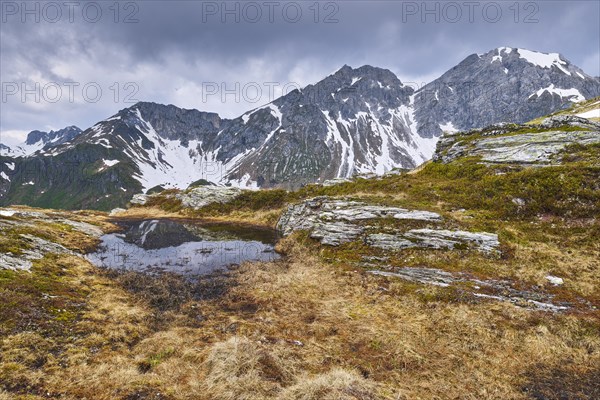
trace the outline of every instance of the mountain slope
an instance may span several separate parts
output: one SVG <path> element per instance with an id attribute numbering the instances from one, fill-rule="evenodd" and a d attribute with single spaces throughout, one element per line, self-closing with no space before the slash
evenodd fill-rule
<path id="1" fill-rule="evenodd" d="M 212 146 L 216 154 L 215 159 L 222 162 L 228 161 L 226 175 L 227 180 L 243 183 L 251 181 L 262 187 L 282 186 L 287 187 L 298 187 L 307 183 L 364 173 L 383 173 L 395 168 L 408 168 L 416 166 L 430 157 L 434 147 L 434 142 L 425 140 L 411 131 L 412 119 L 410 99 L 414 89 L 404 85 L 391 71 L 367 66 L 356 69 L 345 67 L 316 84 L 290 93 L 265 106 L 249 112 L 234 120 L 229 128 L 220 133 Z M 234 164 L 229 161 L 238 156 Z"/>
<path id="2" fill-rule="evenodd" d="M 522 123 L 567 107 L 576 102 L 600 96 L 600 82 L 597 78 L 591 77 L 557 53 L 546 54 L 522 49 L 502 47 L 481 55 L 473 54 L 437 79 L 422 88 L 415 97 L 415 113 L 419 123 L 418 132 L 426 136 L 438 136 L 444 131 L 466 130 L 481 127 L 500 122 Z"/>

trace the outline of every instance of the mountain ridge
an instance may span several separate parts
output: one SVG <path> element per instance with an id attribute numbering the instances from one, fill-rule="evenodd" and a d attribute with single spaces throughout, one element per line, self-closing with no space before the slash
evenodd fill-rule
<path id="1" fill-rule="evenodd" d="M 232 119 L 223 118 L 215 113 L 144 101 L 123 109 L 71 138 L 24 157 L 8 157 L 8 162 L 17 166 L 12 171 L 0 162 L 0 169 L 8 179 L 1 179 L 4 189 L 1 203 L 20 201 L 31 204 L 45 204 L 57 186 L 61 175 L 69 173 L 67 166 L 77 165 L 88 174 L 78 178 L 85 195 L 75 197 L 90 207 L 95 203 L 106 204 L 100 207 L 123 205 L 135 194 L 157 186 L 168 188 L 183 188 L 200 179 L 223 185 L 251 188 L 283 187 L 291 189 L 336 178 L 348 178 L 358 174 L 383 174 L 396 169 L 413 168 L 432 157 L 437 140 L 444 131 L 468 130 L 504 121 L 520 123 L 560 110 L 575 102 L 600 95 L 600 81 L 588 75 L 557 53 L 544 54 L 521 49 L 500 47 L 483 54 L 470 55 L 437 79 L 417 90 L 405 84 L 390 70 L 366 65 L 356 68 L 345 65 L 320 81 L 289 93 Z M 63 184 L 59 198 L 73 190 Z M 69 199 L 67 207 L 78 206 Z M 54 176 L 44 178 L 42 172 Z"/>

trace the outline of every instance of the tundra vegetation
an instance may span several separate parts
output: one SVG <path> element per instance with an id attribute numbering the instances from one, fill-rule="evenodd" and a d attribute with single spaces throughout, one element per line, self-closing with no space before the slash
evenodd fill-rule
<path id="1" fill-rule="evenodd" d="M 15 207 L 0 216 L 0 251 L 18 258 L 29 246 L 22 235 L 35 235 L 72 251 L 35 258 L 29 271 L 0 270 L 0 399 L 296 399 L 300 400 L 377 399 L 600 399 L 600 198 L 600 144 L 565 146 L 548 165 L 489 163 L 467 155 L 447 163 L 431 162 L 412 172 L 401 171 L 376 178 L 360 178 L 330 186 L 310 185 L 293 192 L 281 190 L 244 191 L 226 203 L 213 203 L 197 209 L 184 207 L 175 190 L 151 195 L 145 205 L 134 206 L 112 217 L 102 212 L 68 212 Z M 409 248 L 394 252 L 369 245 L 362 237 L 334 246 L 323 245 L 306 230 L 295 231 L 277 243 L 283 259 L 266 263 L 247 263 L 222 274 L 190 280 L 174 274 L 117 273 L 96 268 L 80 256 L 98 244 L 98 238 L 74 228 L 63 220 L 92 224 L 105 232 L 114 231 L 113 218 L 188 218 L 274 227 L 289 206 L 320 196 L 389 207 L 435 212 L 442 217 L 441 227 L 451 231 L 490 232 L 498 235 L 499 251 L 490 254 L 460 246 L 450 249 Z M 557 304 L 568 304 L 568 309 L 549 311 L 472 295 L 470 286 L 473 281 L 511 282 L 515 288 L 548 295 Z M 374 270 L 392 273 L 406 267 L 429 268 L 471 277 L 463 285 L 439 286 L 370 273 Z M 355 221 L 368 234 L 431 228 L 431 222 L 384 217 Z M 31 212 L 44 214 L 47 218 L 31 218 Z"/>

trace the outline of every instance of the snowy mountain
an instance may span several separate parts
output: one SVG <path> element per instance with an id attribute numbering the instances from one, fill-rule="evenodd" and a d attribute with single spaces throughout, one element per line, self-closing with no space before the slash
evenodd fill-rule
<path id="1" fill-rule="evenodd" d="M 368 66 L 355 69 L 346 66 L 319 82 L 288 94 L 232 120 L 221 118 L 216 114 L 145 102 L 129 107 L 81 132 L 76 126 L 55 132 L 31 132 L 19 155 L 3 152 L 0 158 L 0 205 L 19 202 L 60 208 L 108 208 L 125 204 L 135 194 L 158 186 L 183 188 L 200 179 L 216 183 L 250 188 L 265 187 L 296 188 L 305 184 L 369 173 L 382 174 L 396 168 L 412 168 L 431 158 L 438 138 L 444 130 L 469 129 L 503 121 L 522 122 L 562 109 L 573 103 L 600 95 L 600 82 L 573 65 L 560 55 L 537 53 L 521 49 L 499 48 L 482 55 L 472 55 L 437 79 L 416 92 L 404 84 L 389 70 Z"/>
<path id="2" fill-rule="evenodd" d="M 29 132 L 25 141 L 22 143 L 12 147 L 4 145 L 0 150 L 2 150 L 2 155 L 23 156 L 27 156 L 32 154 L 39 150 L 46 149 L 71 141 L 83 131 L 75 126 L 68 126 L 68 127 L 55 131 L 52 130 L 47 132 L 36 130 Z"/>
<path id="3" fill-rule="evenodd" d="M 412 128 L 411 98 L 414 89 L 404 85 L 391 71 L 368 66 L 355 69 L 346 66 L 318 83 L 290 93 L 265 106 L 248 112 L 236 119 L 216 137 L 209 147 L 207 158 L 224 164 L 224 179 L 239 184 L 250 184 L 262 187 L 282 186 L 287 187 L 297 187 L 304 184 L 363 173 L 384 173 L 394 168 L 411 168 L 430 158 L 435 148 L 435 140 L 421 138 Z"/>
<path id="4" fill-rule="evenodd" d="M 590 76 L 567 60 L 564 56 L 556 53 L 549 54 L 514 48 L 502 47 L 481 55 L 473 54 L 432 82 L 422 88 L 415 97 L 415 112 L 419 125 L 418 132 L 426 136 L 439 136 L 443 131 L 466 130 L 477 128 L 504 121 L 522 123 L 567 107 L 573 103 L 600 96 L 600 80 Z"/>

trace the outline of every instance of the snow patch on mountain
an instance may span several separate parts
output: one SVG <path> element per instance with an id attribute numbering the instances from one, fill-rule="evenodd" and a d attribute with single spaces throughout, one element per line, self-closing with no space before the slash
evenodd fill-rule
<path id="1" fill-rule="evenodd" d="M 540 97 L 544 92 L 548 92 L 551 94 L 556 94 L 564 98 L 568 98 L 574 102 L 581 102 L 586 100 L 584 96 L 576 89 L 573 88 L 569 89 L 554 88 L 556 87 L 552 83 L 549 87 L 543 88 L 532 94 L 528 97 L 530 98 L 534 96 Z"/>
<path id="2" fill-rule="evenodd" d="M 321 112 L 325 117 L 327 125 L 327 133 L 326 144 L 335 154 L 339 147 L 339 152 L 341 159 L 337 174 L 337 177 L 348 177 L 352 175 L 354 162 L 354 155 L 352 139 L 348 134 L 348 142 L 343 138 L 337 124 L 330 116 L 328 112 L 321 110 Z"/>
<path id="3" fill-rule="evenodd" d="M 439 126 L 441 130 L 445 133 L 451 134 L 459 132 L 459 130 L 455 127 L 451 121 L 444 124 L 440 124 Z"/>
<path id="4" fill-rule="evenodd" d="M 138 149 L 131 154 L 137 159 L 136 163 L 140 171 L 140 175 L 133 175 L 142 185 L 144 191 L 161 184 L 167 188 L 177 188 L 184 189 L 197 179 L 201 166 L 197 164 L 197 160 L 195 151 L 198 141 L 190 141 L 187 147 L 183 146 L 179 140 L 168 140 L 160 137 L 152 125 L 141 116 L 140 109 L 135 109 L 136 115 L 140 124 L 136 124 L 136 128 L 145 135 L 148 140 L 154 144 L 153 148 L 144 150 L 142 138 L 136 142 Z M 146 157 L 141 156 L 145 153 Z"/>
<path id="5" fill-rule="evenodd" d="M 577 114 L 576 115 L 576 116 L 589 119 L 592 118 L 596 118 L 600 119 L 600 108 L 598 108 L 589 111 Z"/>
<path id="6" fill-rule="evenodd" d="M 44 142 L 43 144 L 41 141 L 36 143 L 29 145 L 25 143 L 22 143 L 12 148 L 13 153 L 14 151 L 15 156 L 27 156 L 31 155 L 40 150 L 44 147 Z"/>
<path id="7" fill-rule="evenodd" d="M 560 54 L 556 53 L 544 53 L 538 52 L 522 49 L 518 49 L 519 56 L 532 64 L 538 66 L 542 68 L 550 68 L 554 65 L 567 75 L 571 76 L 571 74 L 568 70 L 563 67 L 568 63 L 561 59 Z"/>
<path id="8" fill-rule="evenodd" d="M 99 168 L 99 172 L 111 167 L 119 163 L 121 161 L 117 160 L 102 160 L 102 164 L 104 164 Z"/>

